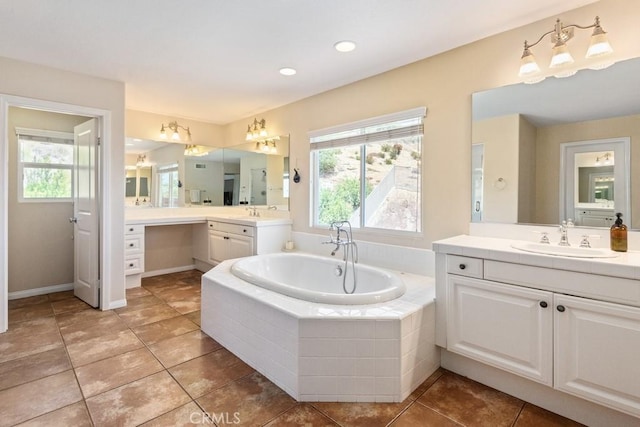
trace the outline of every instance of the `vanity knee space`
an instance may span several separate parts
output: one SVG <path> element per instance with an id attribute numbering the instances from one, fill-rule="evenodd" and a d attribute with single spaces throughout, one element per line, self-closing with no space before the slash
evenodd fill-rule
<path id="1" fill-rule="evenodd" d="M 436 250 L 437 344 L 449 351 L 556 389 L 640 418 L 640 389 L 637 385 L 640 369 L 637 359 L 640 349 L 640 283 L 630 277 L 617 277 L 504 261 L 511 258 L 544 265 L 550 256 L 519 258 L 507 253 L 483 250 L 472 251 L 449 247 L 449 253 Z M 582 271 L 590 271 L 588 262 L 582 261 L 582 267 Z M 573 260 L 566 260 L 569 267 Z"/>

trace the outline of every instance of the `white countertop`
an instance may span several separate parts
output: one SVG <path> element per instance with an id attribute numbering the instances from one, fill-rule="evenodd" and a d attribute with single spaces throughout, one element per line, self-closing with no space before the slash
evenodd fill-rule
<path id="1" fill-rule="evenodd" d="M 125 210 L 125 223 L 129 225 L 140 224 L 149 226 L 160 225 L 168 225 L 202 223 L 209 220 L 225 222 L 249 226 L 260 227 L 292 224 L 292 220 L 287 217 L 281 217 L 286 214 L 288 217 L 288 212 L 281 212 L 273 213 L 270 211 L 257 209 L 261 216 L 256 217 L 249 216 L 249 212 L 242 208 L 216 207 L 189 207 L 167 208 L 130 208 Z"/>
<path id="2" fill-rule="evenodd" d="M 527 265 L 618 277 L 640 280 L 640 251 L 625 252 L 614 258 L 580 258 L 532 253 L 519 250 L 512 247 L 513 244 L 520 241 L 508 239 L 462 235 L 434 242 L 433 247 L 434 252 L 455 255 L 459 255 Z"/>

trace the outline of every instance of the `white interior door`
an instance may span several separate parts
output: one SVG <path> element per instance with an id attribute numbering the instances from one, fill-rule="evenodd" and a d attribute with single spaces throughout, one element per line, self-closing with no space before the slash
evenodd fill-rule
<path id="1" fill-rule="evenodd" d="M 98 172 L 97 168 L 98 146 L 98 124 L 97 119 L 93 119 L 74 127 L 75 153 L 75 159 L 74 176 L 75 180 L 74 203 L 74 216 L 70 221 L 75 222 L 74 233 L 74 294 L 93 307 L 99 307 L 99 220 L 98 211 L 97 184 Z"/>

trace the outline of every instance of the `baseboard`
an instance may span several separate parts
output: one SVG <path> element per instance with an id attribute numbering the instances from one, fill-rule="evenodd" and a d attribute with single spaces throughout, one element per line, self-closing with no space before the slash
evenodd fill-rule
<path id="1" fill-rule="evenodd" d="M 8 299 L 11 300 L 18 299 L 35 296 L 64 291 L 73 290 L 75 284 L 71 283 L 64 284 L 54 285 L 37 288 L 19 291 L 11 292 L 8 293 Z"/>
<path id="2" fill-rule="evenodd" d="M 214 266 L 207 262 L 202 261 L 198 259 L 194 259 L 194 261 L 195 269 L 204 273 L 205 273 L 213 268 L 214 268 Z"/>
<path id="3" fill-rule="evenodd" d="M 142 278 L 150 277 L 167 274 L 182 272 L 191 270 L 195 269 L 195 265 L 191 263 L 191 265 L 176 267 L 151 271 L 146 271 L 141 274 Z"/>
<path id="4" fill-rule="evenodd" d="M 126 299 L 112 301 L 106 309 L 108 310 L 120 308 L 125 307 L 127 306 L 127 302 Z"/>

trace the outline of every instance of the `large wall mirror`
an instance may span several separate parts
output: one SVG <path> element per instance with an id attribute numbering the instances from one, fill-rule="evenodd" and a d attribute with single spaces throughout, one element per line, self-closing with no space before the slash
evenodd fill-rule
<path id="1" fill-rule="evenodd" d="M 289 210 L 289 135 L 280 135 L 267 141 L 253 142 L 222 148 L 195 145 L 189 149 L 183 144 L 141 140 L 127 138 L 126 161 L 126 184 L 127 206 L 154 206 L 161 207 L 184 206 L 223 206 L 260 205 L 275 206 L 280 210 Z M 149 197 L 145 197 L 134 189 L 147 185 Z"/>
<path id="2" fill-rule="evenodd" d="M 525 223 L 532 224 L 557 224 L 570 217 L 576 225 L 608 227 L 615 219 L 614 212 L 622 212 L 625 222 L 632 227 L 640 227 L 640 194 L 631 190 L 640 187 L 640 57 L 618 63 L 604 70 L 584 70 L 569 78 L 549 78 L 537 85 L 518 84 L 476 93 L 472 95 L 472 185 L 471 222 Z"/>

